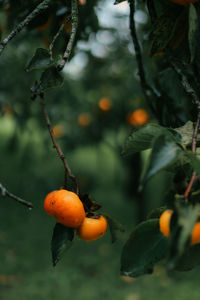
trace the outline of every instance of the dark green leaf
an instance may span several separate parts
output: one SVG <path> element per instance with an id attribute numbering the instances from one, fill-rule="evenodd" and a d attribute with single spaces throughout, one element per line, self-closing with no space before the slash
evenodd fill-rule
<path id="1" fill-rule="evenodd" d="M 74 237 L 74 229 L 66 227 L 59 223 L 56 223 L 55 227 L 54 228 L 51 244 L 53 266 L 56 266 L 57 263 L 60 259 L 63 253 L 67 250 L 72 246 L 72 242 Z"/>
<path id="2" fill-rule="evenodd" d="M 197 175 L 200 175 L 200 160 L 199 155 L 197 156 L 198 155 L 191 152 L 187 151 L 186 154 L 190 161 L 192 166 L 197 173 Z"/>
<path id="3" fill-rule="evenodd" d="M 144 176 L 143 182 L 146 182 L 149 178 L 153 176 L 160 171 L 170 166 L 174 163 L 178 161 L 180 157 L 184 155 L 184 152 L 180 145 L 176 143 L 176 142 L 172 137 L 165 135 L 161 135 L 155 140 L 152 151 L 150 157 L 149 165 L 146 173 Z"/>
<path id="4" fill-rule="evenodd" d="M 153 210 L 147 215 L 147 219 L 153 219 L 157 218 L 157 220 L 164 211 L 165 209 L 166 211 L 166 206 L 162 206 L 162 207 L 157 208 Z"/>
<path id="5" fill-rule="evenodd" d="M 119 231 L 120 232 L 124 232 L 125 230 L 122 225 L 113 219 L 109 216 L 105 214 L 103 214 L 106 218 L 108 222 L 109 227 L 111 236 L 111 242 L 114 243 L 118 238 Z"/>
<path id="6" fill-rule="evenodd" d="M 167 10 L 155 20 L 157 21 L 154 24 L 153 29 L 150 36 L 150 40 L 152 41 L 151 48 L 149 52 L 150 56 L 156 54 L 165 50 L 176 29 L 176 24 L 178 23 L 181 12 L 181 11 L 182 10 L 174 8 L 173 11 L 171 7 L 169 9 L 165 9 Z"/>
<path id="7" fill-rule="evenodd" d="M 35 53 L 34 55 L 28 64 L 27 63 L 26 70 L 27 72 L 30 71 L 38 69 L 43 69 L 48 67 L 54 64 L 55 63 L 51 61 L 49 53 L 46 49 L 40 48 L 38 48 Z"/>
<path id="8" fill-rule="evenodd" d="M 152 147 L 153 140 L 160 135 L 165 133 L 166 134 L 175 135 L 176 133 L 173 129 L 169 130 L 157 124 L 153 123 L 148 123 L 148 124 L 133 131 L 129 137 L 127 139 L 124 145 L 124 147 L 122 151 L 122 155 L 129 155 L 148 149 Z"/>
<path id="9" fill-rule="evenodd" d="M 200 264 L 200 244 L 198 244 L 188 248 L 181 257 L 178 261 L 176 265 L 175 270 L 182 271 L 187 271 L 192 269 L 196 266 Z"/>
<path id="10" fill-rule="evenodd" d="M 189 29 L 188 33 L 189 45 L 191 57 L 191 62 L 193 62 L 195 58 L 197 49 L 198 45 L 199 47 L 198 43 L 200 42 L 199 33 L 199 24 L 197 12 L 194 5 L 192 4 L 190 4 L 189 13 Z"/>
<path id="11" fill-rule="evenodd" d="M 56 67 L 51 67 L 47 69 L 42 73 L 40 80 L 40 86 L 39 88 L 40 92 L 44 92 L 46 90 L 50 88 L 55 88 L 53 87 L 61 86 L 63 82 L 63 78 L 59 72 L 58 71 Z"/>
<path id="12" fill-rule="evenodd" d="M 121 268 L 122 274 L 133 277 L 136 277 L 145 274 L 152 273 L 155 262 L 156 263 L 165 257 L 167 251 L 168 245 L 167 239 L 160 233 L 159 226 L 159 219 L 152 219 L 141 223 L 137 226 L 126 243 L 124 247 L 122 252 L 121 263 Z"/>

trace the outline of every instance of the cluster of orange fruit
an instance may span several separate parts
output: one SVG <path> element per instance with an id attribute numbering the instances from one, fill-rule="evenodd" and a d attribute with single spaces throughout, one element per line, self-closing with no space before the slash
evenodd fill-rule
<path id="1" fill-rule="evenodd" d="M 165 237 L 169 237 L 170 235 L 170 226 L 171 218 L 173 214 L 173 210 L 169 209 L 167 210 L 165 210 L 161 215 L 159 221 L 160 230 Z M 200 222 L 198 222 L 195 224 L 190 237 L 190 244 L 193 245 L 200 243 Z"/>
<path id="2" fill-rule="evenodd" d="M 102 237 L 106 233 L 107 229 L 107 220 L 103 216 L 99 215 L 92 217 L 87 217 L 84 208 L 83 204 L 77 194 L 73 192 L 63 189 L 60 190 L 52 191 L 46 197 L 44 201 L 44 208 L 47 213 L 55 218 L 57 222 L 63 224 L 64 226 L 73 228 L 77 229 L 77 233 L 80 238 L 86 241 L 92 241 Z"/>

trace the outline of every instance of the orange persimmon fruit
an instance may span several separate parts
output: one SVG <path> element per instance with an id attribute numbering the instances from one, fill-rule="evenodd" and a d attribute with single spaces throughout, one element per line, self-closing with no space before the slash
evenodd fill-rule
<path id="1" fill-rule="evenodd" d="M 200 243 L 200 222 L 197 222 L 195 225 L 191 234 L 191 245 L 194 245 Z"/>
<path id="2" fill-rule="evenodd" d="M 165 210 L 161 215 L 159 221 L 160 230 L 165 237 L 169 237 L 170 233 L 170 223 L 173 212 L 173 210 L 169 209 L 167 210 Z"/>
<path id="3" fill-rule="evenodd" d="M 149 116 L 146 110 L 142 109 L 138 109 L 133 112 L 127 115 L 127 122 L 132 125 L 137 126 L 141 126 L 147 123 L 149 119 Z"/>
<path id="4" fill-rule="evenodd" d="M 78 117 L 78 124 L 83 127 L 87 127 L 91 122 L 91 118 L 89 114 L 87 113 L 81 113 Z"/>
<path id="5" fill-rule="evenodd" d="M 74 228 L 78 228 L 82 223 L 85 217 L 85 212 L 83 204 L 79 198 L 78 195 L 73 192 L 66 190 L 62 189 L 60 190 L 54 191 L 48 194 L 45 199 L 44 202 L 44 208 L 47 213 L 52 216 L 57 220 L 57 222 L 62 224 L 65 226 Z"/>
<path id="6" fill-rule="evenodd" d="M 170 225 L 171 219 L 173 212 L 173 210 L 169 209 L 167 210 L 165 210 L 161 215 L 159 221 L 160 230 L 165 237 L 169 237 L 170 235 Z M 200 222 L 196 222 L 196 223 L 194 226 L 190 236 L 190 244 L 192 245 L 199 244 L 200 242 Z"/>
<path id="7" fill-rule="evenodd" d="M 100 99 L 98 103 L 99 108 L 103 111 L 107 111 L 110 110 L 112 103 L 111 105 L 111 100 L 108 98 L 104 97 Z"/>
<path id="8" fill-rule="evenodd" d="M 83 221 L 80 227 L 78 228 L 77 233 L 80 238 L 86 241 L 92 241 L 100 238 L 106 233 L 107 229 L 107 219 L 102 216 L 98 217 L 100 218 L 92 218 L 86 217 Z"/>
<path id="9" fill-rule="evenodd" d="M 63 126 L 58 124 L 59 125 L 55 125 L 53 128 L 53 133 L 56 138 L 60 138 L 64 135 L 64 131 L 65 131 Z"/>

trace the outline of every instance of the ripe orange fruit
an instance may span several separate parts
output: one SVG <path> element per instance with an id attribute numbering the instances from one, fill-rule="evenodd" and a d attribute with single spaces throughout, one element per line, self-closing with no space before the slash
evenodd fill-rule
<path id="1" fill-rule="evenodd" d="M 63 136 L 64 132 L 64 127 L 61 125 L 55 125 L 53 128 L 53 133 L 56 138 L 59 138 Z"/>
<path id="2" fill-rule="evenodd" d="M 169 237 L 170 233 L 170 223 L 173 212 L 173 210 L 169 209 L 167 210 L 165 210 L 161 215 L 159 221 L 160 230 L 163 234 L 165 237 Z"/>
<path id="3" fill-rule="evenodd" d="M 46 197 L 44 203 L 44 208 L 47 213 L 52 216 L 54 215 L 54 209 L 55 195 L 57 191 L 53 191 L 49 193 Z"/>
<path id="4" fill-rule="evenodd" d="M 128 123 L 135 126 L 141 126 L 148 122 L 149 117 L 148 113 L 143 109 L 138 109 L 136 110 L 130 114 L 128 114 L 127 119 Z"/>
<path id="5" fill-rule="evenodd" d="M 78 122 L 80 126 L 87 127 L 91 122 L 91 118 L 89 114 L 87 113 L 84 113 L 80 114 L 78 118 Z"/>
<path id="6" fill-rule="evenodd" d="M 200 243 L 200 222 L 197 222 L 195 225 L 191 234 L 191 245 L 194 245 Z"/>
<path id="7" fill-rule="evenodd" d="M 78 229 L 77 232 L 79 237 L 84 240 L 87 241 L 92 241 L 102 237 L 106 232 L 107 230 L 107 220 L 102 216 L 99 217 L 101 218 L 90 218 L 86 217 L 83 221 L 81 225 Z"/>
<path id="8" fill-rule="evenodd" d="M 190 4 L 190 3 L 194 3 L 198 1 L 196 0 L 170 0 L 173 2 L 177 4 L 186 6 Z"/>
<path id="9" fill-rule="evenodd" d="M 99 101 L 98 105 L 101 110 L 106 111 L 110 110 L 111 106 L 111 102 L 109 98 L 103 97 L 105 98 L 101 98 Z"/>
<path id="10" fill-rule="evenodd" d="M 67 190 L 61 189 L 62 190 L 54 191 L 52 192 L 47 195 L 44 201 L 44 208 L 47 213 L 52 216 L 56 218 L 57 222 L 58 222 L 68 227 L 77 228 L 80 226 L 83 221 L 85 217 L 85 212 L 83 204 L 79 198 L 76 194 L 72 192 Z"/>

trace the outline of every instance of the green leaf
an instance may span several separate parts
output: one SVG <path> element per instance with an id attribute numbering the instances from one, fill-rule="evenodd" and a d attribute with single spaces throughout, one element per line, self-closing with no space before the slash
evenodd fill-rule
<path id="1" fill-rule="evenodd" d="M 108 222 L 110 232 L 111 236 L 111 242 L 113 243 L 118 239 L 118 235 L 120 232 L 124 232 L 125 230 L 123 226 L 119 223 L 106 214 L 101 214 L 105 216 Z"/>
<path id="2" fill-rule="evenodd" d="M 166 9 L 164 13 L 157 18 L 156 21 L 153 26 L 153 29 L 150 35 L 150 39 L 152 42 L 151 47 L 149 53 L 149 55 L 153 55 L 157 53 L 161 52 L 165 50 L 168 44 L 174 33 L 182 11 L 178 8 L 178 9 L 174 6 L 173 11 L 171 7 Z"/>
<path id="3" fill-rule="evenodd" d="M 196 56 L 197 51 L 197 47 L 199 47 L 200 38 L 199 37 L 199 22 L 197 12 L 195 6 L 192 4 L 190 4 L 189 11 L 189 28 L 188 35 L 189 45 L 191 57 L 191 62 L 193 62 Z"/>
<path id="4" fill-rule="evenodd" d="M 184 155 L 184 152 L 180 145 L 176 143 L 176 142 L 173 137 L 166 135 L 160 135 L 155 141 L 153 147 L 150 157 L 149 165 L 147 169 L 145 176 L 144 174 L 143 184 L 153 176 L 160 171 L 170 166 L 178 160 L 180 159 L 180 157 Z"/>
<path id="5" fill-rule="evenodd" d="M 147 216 L 147 219 L 153 219 L 157 218 L 157 220 L 166 209 L 167 209 L 166 206 L 162 206 L 162 207 L 157 208 L 151 211 L 150 212 Z"/>
<path id="6" fill-rule="evenodd" d="M 52 238 L 51 245 L 52 258 L 53 266 L 56 266 L 57 263 L 60 259 L 63 253 L 67 250 L 72 246 L 72 242 L 74 237 L 74 229 L 66 227 L 59 223 L 56 223 L 55 228 L 54 226 L 53 234 Z"/>
<path id="7" fill-rule="evenodd" d="M 187 271 L 193 269 L 195 266 L 200 265 L 200 244 L 198 244 L 188 248 L 180 258 L 177 263 L 175 269 L 175 270 L 182 271 Z"/>
<path id="8" fill-rule="evenodd" d="M 55 63 L 51 61 L 49 52 L 45 49 L 41 48 L 38 48 L 35 53 L 34 55 L 28 64 L 27 63 L 26 70 L 28 72 L 34 70 L 47 68 L 48 67 L 54 64 Z"/>
<path id="9" fill-rule="evenodd" d="M 156 263 L 165 257 L 167 251 L 168 243 L 167 239 L 163 236 L 159 230 L 159 219 L 152 219 L 141 223 L 137 226 L 126 243 L 123 249 L 121 259 L 121 271 L 123 275 L 134 277 L 140 276 L 140 275 L 152 273 L 155 262 Z"/>
<path id="10" fill-rule="evenodd" d="M 198 177 L 200 174 L 200 160 L 199 155 L 193 153 L 189 151 L 187 151 L 186 154 L 190 161 L 192 166 L 197 173 Z"/>
<path id="11" fill-rule="evenodd" d="M 58 71 L 56 67 L 51 67 L 47 69 L 42 73 L 40 80 L 40 84 L 39 91 L 42 92 L 43 92 L 50 88 L 54 88 L 63 84 L 63 78 L 59 72 Z"/>
<path id="12" fill-rule="evenodd" d="M 122 151 L 122 155 L 129 155 L 148 149 L 150 149 L 155 138 L 162 134 L 176 135 L 177 133 L 172 129 L 169 130 L 166 128 L 154 123 L 147 123 L 149 124 L 143 126 L 138 129 L 135 129 L 127 139 L 125 143 Z"/>

